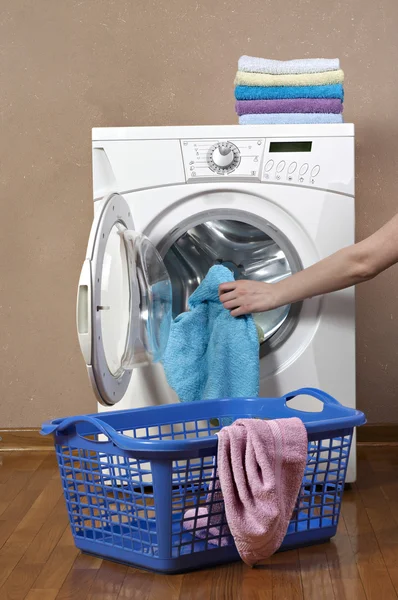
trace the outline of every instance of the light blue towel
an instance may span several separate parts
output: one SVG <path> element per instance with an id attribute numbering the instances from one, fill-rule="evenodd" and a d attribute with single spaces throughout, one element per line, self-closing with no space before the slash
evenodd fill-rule
<path id="1" fill-rule="evenodd" d="M 279 86 L 275 87 L 245 86 L 236 86 L 235 91 L 235 96 L 237 100 L 277 99 L 292 98 L 333 98 L 344 99 L 344 90 L 342 84 L 332 84 L 334 85 L 304 86 Z"/>
<path id="2" fill-rule="evenodd" d="M 239 124 L 244 125 L 276 124 L 320 124 L 343 123 L 343 117 L 341 114 L 321 113 L 276 113 L 274 114 L 247 114 L 239 117 Z"/>
<path id="3" fill-rule="evenodd" d="M 267 59 L 248 56 L 243 56 L 239 59 L 238 66 L 239 71 L 270 74 L 300 74 L 326 72 L 340 69 L 340 63 L 339 59 L 308 58 L 284 61 Z"/>
<path id="4" fill-rule="evenodd" d="M 259 344 L 257 331 L 253 318 L 249 316 L 234 318 L 221 304 L 218 294 L 219 285 L 224 282 L 233 281 L 234 277 L 230 270 L 220 264 L 211 268 L 205 278 L 189 299 L 189 311 L 178 316 L 173 322 L 163 362 L 165 373 L 170 386 L 174 389 L 182 402 L 231 397 L 257 397 L 259 392 Z"/>

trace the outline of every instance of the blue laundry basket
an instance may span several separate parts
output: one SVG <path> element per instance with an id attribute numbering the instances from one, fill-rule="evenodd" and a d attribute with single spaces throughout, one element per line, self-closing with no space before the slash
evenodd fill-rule
<path id="1" fill-rule="evenodd" d="M 354 427 L 366 422 L 362 412 L 347 408 L 323 392 L 313 389 L 301 389 L 282 398 L 228 399 L 171 405 L 54 420 L 43 425 L 42 434 L 53 434 L 70 523 L 76 546 L 84 552 L 159 572 L 176 573 L 240 559 L 230 535 L 221 546 L 221 536 L 225 537 L 226 518 L 223 503 L 217 502 L 220 522 L 219 535 L 212 535 L 210 529 L 200 531 L 195 519 L 194 530 L 184 530 L 184 513 L 189 509 L 202 506 L 212 507 L 217 465 L 217 432 L 222 426 L 240 418 L 270 419 L 297 416 L 305 423 L 308 435 L 308 459 L 301 490 L 281 550 L 327 541 L 336 533 Z M 311 396 L 323 402 L 323 412 L 302 412 L 288 406 L 288 401 L 299 395 Z"/>

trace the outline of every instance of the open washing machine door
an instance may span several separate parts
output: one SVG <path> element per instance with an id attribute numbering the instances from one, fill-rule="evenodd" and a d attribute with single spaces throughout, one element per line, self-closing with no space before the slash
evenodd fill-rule
<path id="1" fill-rule="evenodd" d="M 114 405 L 122 399 L 128 387 L 134 368 L 157 362 L 162 358 L 168 339 L 172 316 L 172 286 L 167 270 L 158 252 L 148 238 L 134 230 L 134 224 L 128 204 L 121 195 L 114 193 L 104 199 L 103 203 L 94 220 L 90 235 L 86 256 L 80 276 L 77 301 L 77 328 L 80 346 L 95 393 L 101 403 L 107 406 Z"/>

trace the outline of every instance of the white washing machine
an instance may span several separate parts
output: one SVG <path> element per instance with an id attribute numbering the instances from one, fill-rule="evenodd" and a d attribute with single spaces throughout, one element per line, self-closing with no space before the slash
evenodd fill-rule
<path id="1" fill-rule="evenodd" d="M 79 284 L 77 311 L 78 336 L 92 385 L 102 410 L 133 408 L 179 401 L 166 381 L 161 361 L 170 320 L 186 309 L 188 298 L 213 264 L 221 263 L 232 269 L 236 277 L 276 282 L 354 242 L 354 126 L 349 124 L 332 125 L 291 125 L 128 128 L 93 129 L 93 160 L 94 220 Z M 300 387 L 320 387 L 349 407 L 355 407 L 355 334 L 354 289 L 347 290 L 255 316 L 262 340 L 260 347 L 260 395 L 280 396 Z M 353 447 L 348 476 L 350 482 L 355 481 L 355 451 Z M 321 410 L 309 399 L 301 400 L 301 408 Z"/>

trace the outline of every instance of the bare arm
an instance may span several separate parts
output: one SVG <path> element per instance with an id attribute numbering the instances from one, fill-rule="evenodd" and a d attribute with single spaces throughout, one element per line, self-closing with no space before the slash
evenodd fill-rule
<path id="1" fill-rule="evenodd" d="M 371 279 L 394 264 L 398 262 L 398 214 L 375 233 L 363 241 L 340 251 L 304 270 L 297 273 L 276 284 L 269 284 L 247 280 L 241 280 L 220 285 L 220 300 L 233 316 L 237 316 L 253 312 L 261 312 L 310 298 L 350 287 Z"/>

